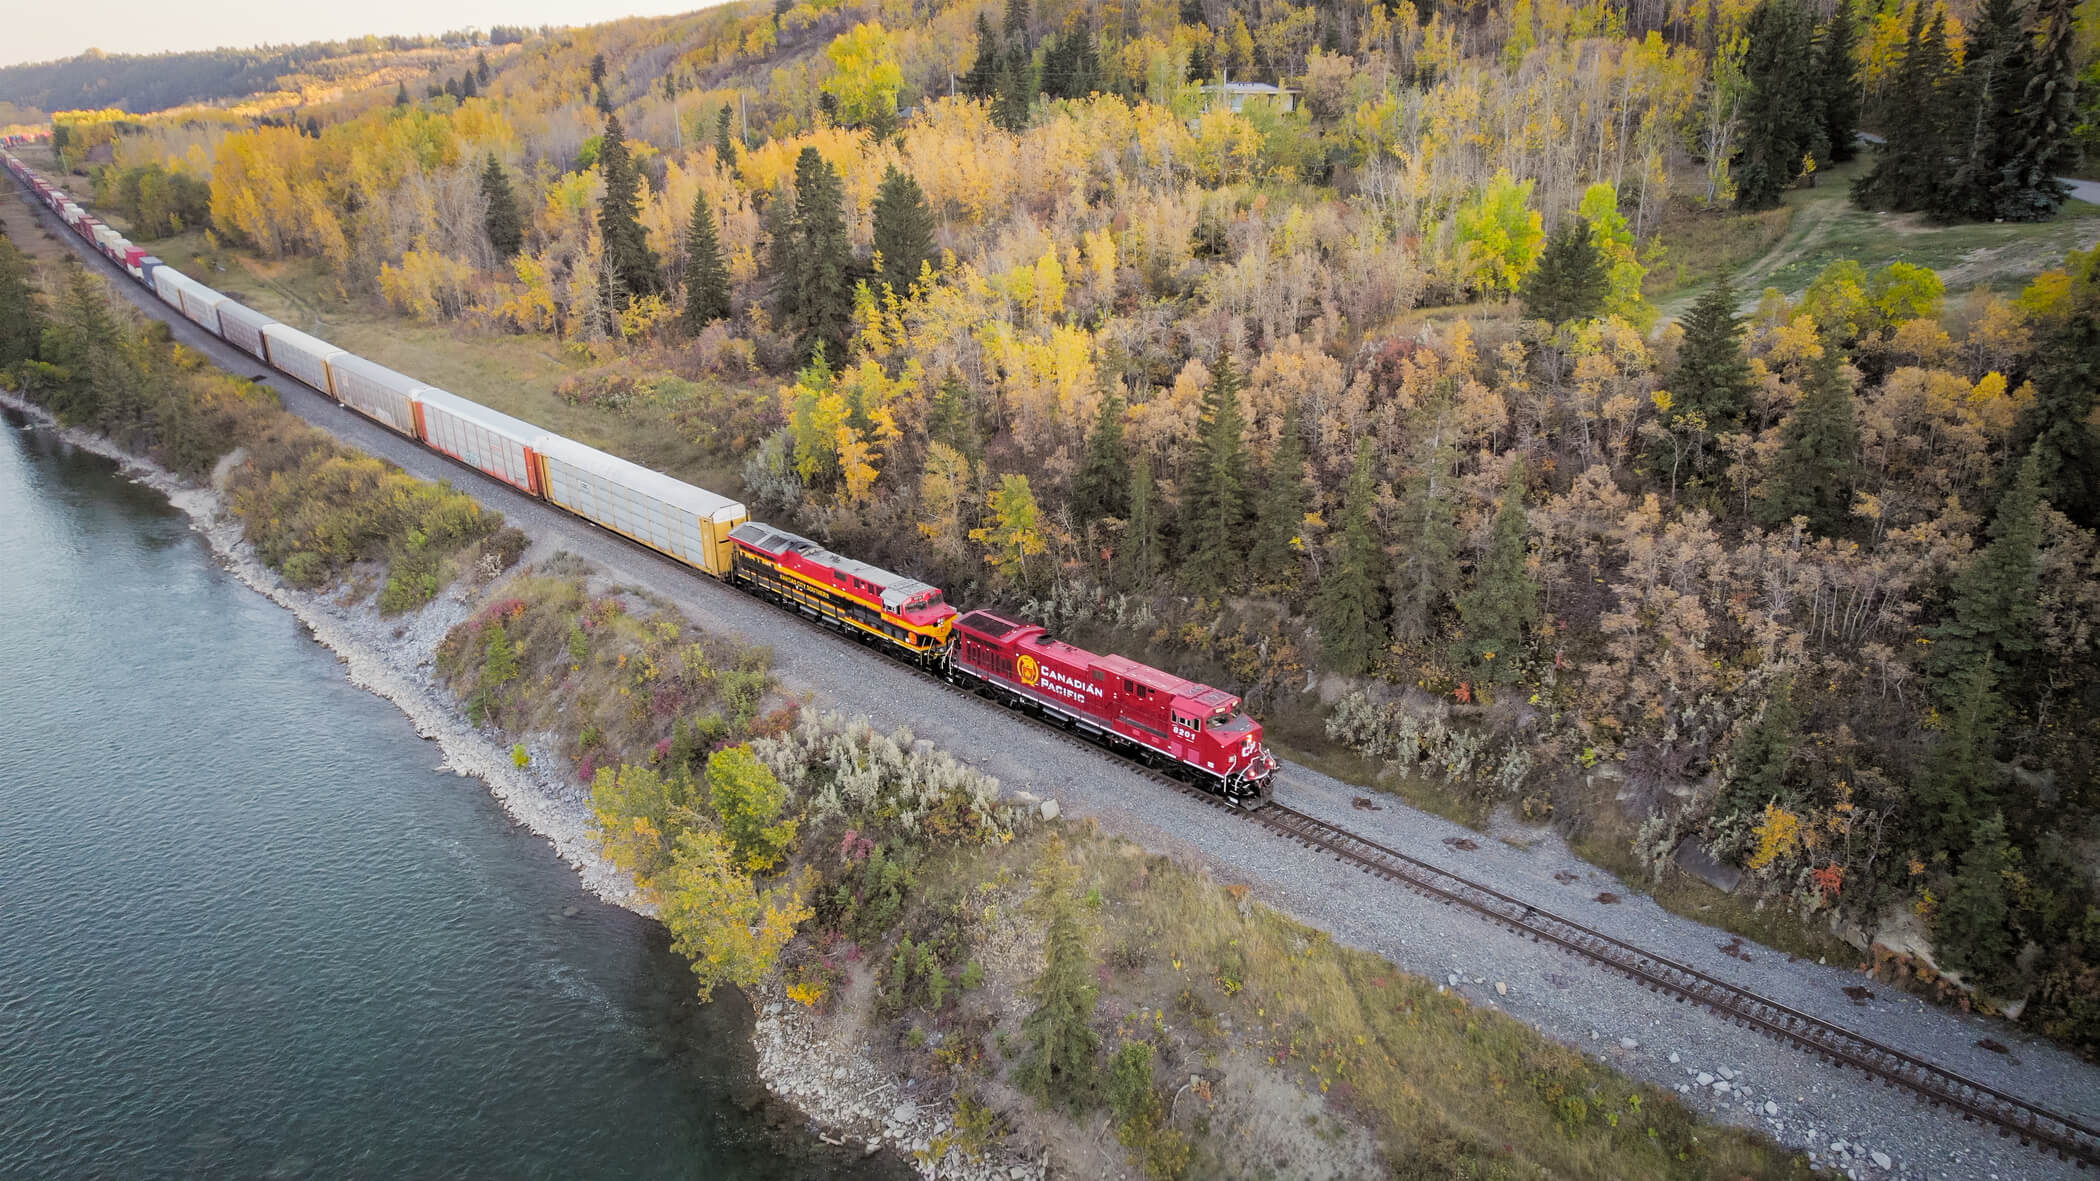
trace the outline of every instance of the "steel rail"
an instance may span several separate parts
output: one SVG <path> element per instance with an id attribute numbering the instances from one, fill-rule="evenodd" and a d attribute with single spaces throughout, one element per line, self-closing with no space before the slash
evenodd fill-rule
<path id="1" fill-rule="evenodd" d="M 1850 1066 L 1889 1085 L 1907 1088 L 1933 1107 L 1946 1106 L 1964 1117 L 1995 1126 L 2001 1134 L 2076 1162 L 2079 1168 L 2100 1161 L 2100 1131 L 2072 1117 L 2007 1093 L 1675 961 L 1659 956 L 1285 805 L 1275 804 L 1246 815 L 1257 824 L 1446 903 L 1464 906 L 1513 931 L 1589 959 L 1657 992 L 1702 1005 L 1715 1015 L 1807 1051 L 1840 1068 Z"/>

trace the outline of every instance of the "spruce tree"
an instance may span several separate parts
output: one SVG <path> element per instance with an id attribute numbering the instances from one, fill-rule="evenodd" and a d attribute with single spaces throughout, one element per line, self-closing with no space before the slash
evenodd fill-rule
<path id="1" fill-rule="evenodd" d="M 2003 815 L 1993 812 L 1976 827 L 1972 841 L 1961 859 L 1960 870 L 1934 916 L 1934 950 L 1940 963 L 1969 975 L 1974 983 L 1988 984 L 2005 976 L 2018 946 L 2008 925 L 2011 915 L 2003 872 L 2008 867 L 2006 831 Z"/>
<path id="2" fill-rule="evenodd" d="M 459 91 L 462 101 L 479 97 L 479 89 L 474 75 L 471 71 L 463 74 L 460 81 Z"/>
<path id="3" fill-rule="evenodd" d="M 1929 24 L 1924 23 L 1927 5 L 1915 6 L 1907 43 L 1892 90 L 1906 105 L 1904 113 L 1890 124 L 1887 140 L 1878 153 L 1873 169 L 1854 182 L 1853 202 L 1863 208 L 1903 211 L 1936 209 L 1947 166 L 1945 135 L 1945 109 L 1953 63 L 1945 42 L 1944 12 L 1935 7 Z"/>
<path id="4" fill-rule="evenodd" d="M 1244 581 L 1247 549 L 1245 424 L 1237 402 L 1241 383 L 1228 346 L 1220 350 L 1218 361 L 1204 395 L 1194 476 L 1186 508 L 1187 575 L 1194 586 L 1207 593 L 1216 593 Z"/>
<path id="5" fill-rule="evenodd" d="M 488 155 L 480 186 L 486 205 L 484 224 L 487 239 L 500 259 L 508 260 L 521 251 L 523 240 L 523 225 L 513 189 L 497 157 L 493 152 Z"/>
<path id="6" fill-rule="evenodd" d="M 1360 441 L 1354 469 L 1341 503 L 1341 533 L 1332 569 L 1321 580 L 1314 595 L 1313 614 L 1329 665 L 1344 673 L 1357 675 L 1370 667 L 1386 641 L 1380 572 L 1384 555 L 1373 529 L 1372 511 L 1377 497 L 1373 475 L 1373 443 L 1367 436 Z"/>
<path id="7" fill-rule="evenodd" d="M 2010 220 L 2038 221 L 2052 216 L 2070 194 L 2057 177 L 2073 163 L 2078 153 L 2073 138 L 2078 119 L 2075 93 L 2077 82 L 2074 54 L 2076 36 L 2073 4 L 2068 0 L 2038 0 L 2041 41 L 2033 56 L 2034 63 L 2015 117 L 2007 120 L 2007 135 L 2016 141 L 1997 213 Z"/>
<path id="8" fill-rule="evenodd" d="M 830 357 L 843 358 L 852 312 L 852 253 L 843 213 L 843 186 L 836 172 L 814 147 L 804 147 L 797 158 L 791 266 L 785 277 L 795 291 L 793 323 L 804 355 L 813 356 L 820 345 Z"/>
<path id="9" fill-rule="evenodd" d="M 1518 294 L 1527 317 L 1555 324 L 1593 318 L 1601 312 L 1611 284 L 1592 236 L 1590 224 L 1584 217 L 1569 218 L 1549 240 L 1536 266 L 1522 279 Z"/>
<path id="10" fill-rule="evenodd" d="M 484 86 L 491 80 L 492 72 L 485 51 L 477 52 L 477 60 L 475 70 L 477 81 Z"/>
<path id="11" fill-rule="evenodd" d="M 2100 527 L 2100 436 L 2091 424 L 2096 402 L 2100 402 L 2100 250 L 2077 256 L 2080 271 L 2060 320 L 2043 335 L 2038 352 L 2041 359 L 2034 376 L 2036 395 L 2017 416 L 2006 451 L 2011 456 L 2032 456 L 2037 465 L 2037 485 L 2040 497 L 2085 529 Z M 2001 478 L 2008 488 L 2020 469 L 2009 464 Z"/>
<path id="12" fill-rule="evenodd" d="M 603 115 L 609 118 L 614 115 L 615 108 L 604 85 L 600 83 L 595 90 L 594 107 Z"/>
<path id="13" fill-rule="evenodd" d="M 1445 437 L 1441 422 L 1435 434 L 1423 442 L 1419 458 L 1404 485 L 1395 537 L 1397 557 L 1392 573 L 1392 615 L 1394 632 L 1404 640 L 1420 640 L 1435 630 L 1454 581 L 1460 540 L 1453 497 L 1458 453 Z"/>
<path id="14" fill-rule="evenodd" d="M 980 11 L 976 26 L 976 55 L 971 67 L 960 81 L 961 91 L 972 98 L 990 99 L 995 93 L 1004 57 L 1004 51 L 986 12 Z"/>
<path id="15" fill-rule="evenodd" d="M 731 312 L 730 276 L 723 258 L 711 201 L 707 191 L 696 193 L 687 235 L 684 272 L 685 300 L 682 319 L 687 332 L 696 334 L 713 321 L 728 318 Z"/>
<path id="16" fill-rule="evenodd" d="M 1266 483 L 1257 500 L 1255 534 L 1250 559 L 1256 584 L 1296 588 L 1302 562 L 1300 541 L 1310 504 L 1310 488 L 1307 478 L 1307 454 L 1303 436 L 1299 404 L 1293 399 L 1284 410 L 1277 447 L 1268 464 Z"/>
<path id="17" fill-rule="evenodd" d="M 638 220 L 640 180 L 625 142 L 623 129 L 616 115 L 608 115 L 598 157 L 605 190 L 599 217 L 606 269 L 615 286 L 614 309 L 619 311 L 635 298 L 662 292 L 659 258 L 647 243 L 646 234 Z"/>
<path id="18" fill-rule="evenodd" d="M 1768 525 L 1780 525 L 1798 516 L 1807 518 L 1809 528 L 1820 536 L 1832 536 L 1842 528 L 1849 516 L 1860 451 L 1860 438 L 1853 396 L 1834 343 L 1824 343 L 1819 357 L 1812 363 L 1801 401 L 1782 427 L 1782 443 L 1765 493 L 1758 506 L 1758 519 Z"/>
<path id="19" fill-rule="evenodd" d="M 1792 675 L 1782 675 L 1768 688 L 1762 713 L 1728 750 L 1729 771 L 1726 784 L 1715 804 L 1713 815 L 1716 820 L 1758 815 L 1768 804 L 1789 802 L 1791 795 L 1790 775 L 1799 743 L 1797 711 L 1794 704 Z"/>
<path id="20" fill-rule="evenodd" d="M 1772 208 L 1799 177 L 1812 141 L 1821 135 L 1821 114 L 1816 108 L 1817 81 L 1812 75 L 1811 23 L 1797 0 L 1763 0 L 1750 16 L 1746 29 L 1747 46 L 1743 67 L 1747 90 L 1741 111 L 1742 140 L 1734 159 L 1738 209 L 1749 210 Z"/>
<path id="21" fill-rule="evenodd" d="M 1670 386 L 1672 415 L 1696 413 L 1703 417 L 1712 435 L 1741 429 L 1749 406 L 1753 385 L 1750 367 L 1740 336 L 1741 322 L 1736 313 L 1737 295 L 1724 276 L 1703 294 L 1682 322 L 1684 334 Z"/>
<path id="22" fill-rule="evenodd" d="M 1054 839 L 1046 849 L 1038 878 L 1037 902 L 1048 913 L 1044 968 L 1029 991 L 1035 1005 L 1021 1026 L 1025 1047 L 1014 1073 L 1015 1083 L 1038 1099 L 1078 1114 L 1092 1104 L 1097 1086 L 1099 1038 L 1091 1026 L 1097 995 L 1093 966 L 1080 920 L 1078 901 L 1073 895 L 1076 875 L 1061 840 Z"/>
<path id="23" fill-rule="evenodd" d="M 394 102 L 395 107 L 407 107 L 410 103 L 410 97 L 404 80 L 398 87 Z"/>
<path id="24" fill-rule="evenodd" d="M 1860 89 L 1857 58 L 1857 31 L 1851 6 L 1849 0 L 1837 4 L 1819 40 L 1816 62 L 1817 104 L 1823 125 L 1823 138 L 1830 161 L 1840 163 L 1851 161 L 1857 155 L 1857 137 L 1860 114 Z"/>
<path id="25" fill-rule="evenodd" d="M 933 261 L 933 216 L 920 187 L 911 176 L 892 165 L 887 170 L 872 205 L 874 247 L 881 263 L 876 278 L 889 285 L 900 299 L 908 295 L 924 264 Z"/>
<path id="26" fill-rule="evenodd" d="M 2017 148 L 2016 123 L 2033 67 L 2031 43 L 2023 26 L 2023 10 L 2017 0 L 1987 0 L 1973 28 L 1962 71 L 1950 87 L 1948 140 L 1957 162 L 1937 194 L 1931 211 L 1942 220 L 1968 219 L 1989 220 L 2002 216 L 1998 209 Z"/>
<path id="27" fill-rule="evenodd" d="M 1034 96 L 1034 75 L 1032 64 L 1026 56 L 1018 57 L 1010 53 L 1004 59 L 997 81 L 991 111 L 994 124 L 1010 133 L 1018 133 L 1027 127 Z"/>
<path id="28" fill-rule="evenodd" d="M 1996 806 L 2000 775 L 1994 756 L 1995 739 L 2006 710 L 1997 691 L 1997 673 L 1988 655 L 1971 655 L 1954 671 L 1936 679 L 1934 691 L 1940 703 L 1941 728 L 1916 779 L 1914 825 L 1919 847 L 1929 851 L 1957 851 L 1965 845 L 1976 818 Z"/>
<path id="29" fill-rule="evenodd" d="M 1119 393 L 1112 391 L 1101 400 L 1093 427 L 1088 436 L 1082 465 L 1074 481 L 1072 500 L 1073 515 L 1082 525 L 1104 517 L 1124 518 L 1128 512 L 1131 472 L 1124 440 L 1123 418 L 1124 404 Z"/>
<path id="30" fill-rule="evenodd" d="M 1988 661 L 2018 685 L 2026 662 L 2038 647 L 2041 524 L 2039 458 L 2030 450 L 2011 489 L 2000 500 L 1988 530 L 1988 542 L 1954 580 L 1947 617 L 1931 631 L 1930 667 L 1936 698 L 1946 701 L 1959 689 L 1959 682 L 1978 661 Z"/>
<path id="31" fill-rule="evenodd" d="M 1493 523 L 1488 548 L 1473 569 L 1473 585 L 1458 597 L 1457 606 L 1463 629 L 1456 656 L 1483 683 L 1513 683 L 1520 674 L 1524 635 L 1538 618 L 1540 588 L 1528 569 L 1528 520 L 1524 506 L 1526 478 L 1522 460 L 1512 462 L 1502 501 Z"/>
<path id="32" fill-rule="evenodd" d="M 937 388 L 929 420 L 928 431 L 930 440 L 947 445 L 975 466 L 982 462 L 983 440 L 978 426 L 976 413 L 970 402 L 969 391 L 960 375 L 951 368 Z"/>
<path id="33" fill-rule="evenodd" d="M 1124 585 L 1148 590 L 1159 570 L 1163 548 L 1160 512 L 1150 458 L 1141 452 L 1132 463 L 1129 515 L 1118 560 Z"/>
<path id="34" fill-rule="evenodd" d="M 724 169 L 733 171 L 736 167 L 738 158 L 731 132 L 731 108 L 726 105 L 717 111 L 715 134 L 715 147 L 718 161 Z"/>
<path id="35" fill-rule="evenodd" d="M 589 82 L 591 86 L 596 87 L 603 83 L 607 70 L 607 64 L 604 56 L 601 52 L 594 54 L 589 63 Z"/>

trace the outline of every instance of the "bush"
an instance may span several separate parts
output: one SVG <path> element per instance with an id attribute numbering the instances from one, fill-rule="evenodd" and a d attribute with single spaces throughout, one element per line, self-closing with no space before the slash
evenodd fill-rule
<path id="1" fill-rule="evenodd" d="M 309 589 L 320 587 L 329 581 L 330 571 L 327 562 L 318 554 L 307 551 L 299 551 L 288 556 L 281 565 L 281 572 L 286 581 L 294 586 Z"/>

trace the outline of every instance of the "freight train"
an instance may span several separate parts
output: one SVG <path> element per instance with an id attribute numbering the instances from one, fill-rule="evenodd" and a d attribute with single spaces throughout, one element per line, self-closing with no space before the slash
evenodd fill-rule
<path id="1" fill-rule="evenodd" d="M 1249 808 L 1270 799 L 1278 763 L 1237 696 L 1115 655 L 1101 656 L 1053 639 L 1044 628 L 984 610 L 958 611 L 937 588 L 830 551 L 808 539 L 752 519 L 741 503 L 578 443 L 362 358 L 247 308 L 129 242 L 3 148 L 5 167 L 78 236 L 169 306 L 221 340 L 324 395 L 408 438 L 527 494 L 1004 704 L 1033 714 Z"/>

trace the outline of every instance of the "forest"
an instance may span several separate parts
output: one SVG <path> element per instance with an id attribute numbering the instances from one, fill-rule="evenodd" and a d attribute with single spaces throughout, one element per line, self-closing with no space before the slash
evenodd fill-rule
<path id="1" fill-rule="evenodd" d="M 98 200 L 171 234 L 199 230 L 265 268 L 311 267 L 341 296 L 467 337 L 548 338 L 564 349 L 563 398 L 610 423 L 650 415 L 712 449 L 753 506 L 856 554 L 1242 690 L 1290 746 L 1351 749 L 1469 810 L 1549 818 L 1611 862 L 1663 875 L 1692 847 L 1741 872 L 1740 896 L 1856 940 L 2089 1053 L 2100 1051 L 2100 913 L 2093 798 L 2100 619 L 2100 250 L 2082 250 L 2005 289 L 1953 284 L 1922 264 L 1833 259 L 1796 291 L 1733 290 L 1724 279 L 1772 214 L 1821 179 L 1905 227 L 2070 218 L 2061 183 L 2100 158 L 2100 2 L 1874 3 L 1388 3 L 785 0 L 528 36 L 286 112 L 61 113 L 67 163 L 95 173 Z"/>

